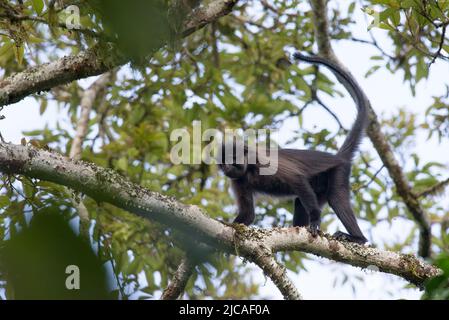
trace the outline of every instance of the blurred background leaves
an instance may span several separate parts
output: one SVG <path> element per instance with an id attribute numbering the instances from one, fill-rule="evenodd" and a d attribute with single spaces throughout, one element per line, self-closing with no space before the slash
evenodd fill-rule
<path id="1" fill-rule="evenodd" d="M 312 14 L 306 2 L 298 0 L 240 1 L 231 14 L 181 40 L 179 34 L 184 19 L 194 9 L 211 1 L 176 0 L 134 1 L 105 0 L 83 1 L 12 0 L 0 2 L 0 76 L 6 76 L 29 67 L 95 47 L 99 54 L 106 57 L 120 52 L 133 63 L 115 71 L 116 78 L 94 104 L 81 159 L 116 170 L 136 183 L 155 191 L 176 197 L 181 202 L 202 206 L 212 217 L 229 221 L 235 213 L 234 201 L 229 195 L 229 183 L 214 167 L 201 165 L 173 165 L 170 161 L 170 131 L 184 127 L 191 133 L 193 120 L 202 120 L 202 130 L 210 128 L 282 128 L 289 119 L 298 124 L 299 129 L 291 134 L 289 142 L 302 141 L 304 146 L 332 152 L 337 149 L 347 129 L 336 122 L 333 128 L 314 123 L 308 111 L 321 112 L 322 106 L 313 99 L 315 93 L 322 98 L 340 99 L 342 93 L 326 71 L 305 65 L 289 65 L 286 51 L 293 48 L 310 51 L 315 41 Z M 158 298 L 184 255 L 170 227 L 144 221 L 112 206 L 81 197 L 90 215 L 88 243 L 92 250 L 72 231 L 78 228 L 77 212 L 66 189 L 51 183 L 3 175 L 0 199 L 0 245 L 7 260 L 1 259 L 0 296 L 12 298 L 43 295 L 41 288 L 44 278 L 50 289 L 46 294 L 72 298 L 75 292 L 60 292 L 59 268 L 74 263 L 70 258 L 77 257 L 89 265 L 96 278 L 97 288 L 86 287 L 85 297 L 132 299 L 141 298 Z M 448 1 L 351 0 L 330 2 L 331 37 L 337 41 L 360 41 L 354 30 L 363 28 L 354 18 L 363 8 L 369 17 L 378 18 L 379 24 L 370 29 L 384 29 L 389 43 L 379 43 L 367 36 L 362 43 L 376 49 L 365 75 L 372 76 L 381 70 L 402 74 L 413 95 L 417 84 L 428 77 L 428 68 L 435 58 L 446 63 L 449 54 L 447 41 L 442 31 L 448 20 Z M 422 134 L 429 139 L 447 140 L 449 131 L 448 90 L 435 96 L 423 120 L 417 117 L 412 105 L 381 116 L 382 127 L 412 185 L 421 193 L 447 177 L 444 155 L 433 161 L 424 161 L 414 151 L 416 140 Z M 392 225 L 395 221 L 410 222 L 410 216 L 375 152 L 370 149 L 362 152 L 353 169 L 354 208 L 369 231 L 382 222 Z M 263 275 L 236 257 L 213 255 L 207 263 L 198 267 L 186 290 L 185 298 L 244 298 L 261 297 L 261 283 L 253 278 Z M 79 115 L 80 100 L 89 79 L 53 88 L 28 100 L 38 104 L 43 118 L 54 113 L 60 115 L 55 126 L 45 125 L 24 133 L 26 143 L 68 154 Z M 421 198 L 423 206 L 430 212 L 435 234 L 433 241 L 435 252 L 447 257 L 449 250 L 447 205 L 436 196 Z M 263 227 L 290 225 L 292 205 L 265 199 L 257 205 L 257 225 Z M 417 239 L 416 228 L 404 228 L 402 240 L 375 241 L 379 246 L 398 251 L 413 252 Z M 64 7 L 72 4 L 79 8 L 81 27 L 92 32 L 62 29 L 57 23 L 64 23 Z M 293 272 L 301 272 L 311 256 L 301 253 L 282 253 L 278 258 Z M 428 285 L 427 298 L 447 297 L 444 277 Z M 323 220 L 323 230 L 329 230 L 337 221 L 327 210 Z M 337 284 L 357 282 L 356 278 L 343 272 Z M 12 14 L 41 19 L 13 19 Z M 47 211 L 54 207 L 60 219 Z M 319 113 L 333 121 L 330 113 Z M 84 275 L 83 266 L 81 272 L 82 290 Z"/>
<path id="2" fill-rule="evenodd" d="M 106 270 L 86 240 L 75 234 L 71 227 L 58 210 L 47 208 L 39 210 L 32 218 L 29 225 L 24 226 L 7 240 L 2 242 L 0 249 L 0 272 L 7 283 L 7 299 L 112 299 L 111 291 L 108 287 Z M 66 272 L 66 268 L 72 265 L 77 266 L 80 272 L 80 289 L 69 290 L 66 286 L 66 279 L 70 276 Z"/>

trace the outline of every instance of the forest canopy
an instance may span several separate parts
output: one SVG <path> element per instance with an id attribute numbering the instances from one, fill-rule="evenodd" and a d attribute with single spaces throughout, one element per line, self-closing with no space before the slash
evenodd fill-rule
<path id="1" fill-rule="evenodd" d="M 161 0 L 145 1 L 93 0 L 0 0 L 0 240 L 0 298 L 5 299 L 51 298 L 168 299 L 211 299 L 301 298 L 307 290 L 295 275 L 312 276 L 311 268 L 319 267 L 339 293 L 350 286 L 356 297 L 366 297 L 367 272 L 340 266 L 346 264 L 381 274 L 380 284 L 395 279 L 399 291 L 390 295 L 399 299 L 404 291 L 413 292 L 415 299 L 449 299 L 449 204 L 445 190 L 449 182 L 447 150 L 449 135 L 449 82 L 440 74 L 447 74 L 449 59 L 449 0 L 389 0 L 307 1 L 293 0 Z M 248 129 L 277 131 L 281 148 L 311 149 L 336 153 L 352 125 L 357 111 L 344 86 L 325 68 L 293 61 L 291 56 L 294 51 L 319 55 L 353 74 L 369 98 L 368 125 L 360 151 L 355 155 L 351 178 L 352 208 L 370 244 L 363 246 L 334 239 L 328 235 L 343 227 L 334 213 L 326 206 L 323 211 L 321 228 L 324 233 L 311 240 L 307 228 L 292 228 L 294 202 L 259 197 L 256 208 L 256 222 L 250 227 L 231 223 L 237 213 L 229 181 L 215 165 L 200 163 L 172 163 L 171 152 L 178 141 L 171 138 L 175 129 L 192 138 L 197 121 L 203 130 Z M 397 104 L 395 97 L 379 100 L 365 84 L 380 75 L 385 97 L 395 93 L 386 91 L 398 78 L 405 103 Z M 92 282 L 78 291 L 67 291 L 64 285 L 69 272 L 63 273 L 68 265 L 77 265 Z M 29 128 L 11 120 L 31 118 L 31 110 L 38 110 L 40 121 Z M 346 62 L 350 59 L 369 62 L 354 70 Z M 414 100 L 428 94 L 427 105 L 406 104 Z M 8 126 L 22 128 L 20 138 L 7 131 Z M 392 100 L 389 105 L 380 106 L 376 102 Z M 200 152 L 192 146 L 192 158 Z"/>

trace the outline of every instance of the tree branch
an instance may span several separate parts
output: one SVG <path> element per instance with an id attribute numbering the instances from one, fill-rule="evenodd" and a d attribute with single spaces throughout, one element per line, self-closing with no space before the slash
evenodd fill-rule
<path id="1" fill-rule="evenodd" d="M 112 72 L 107 72 L 101 76 L 87 89 L 83 92 L 80 105 L 80 116 L 77 122 L 76 127 L 76 133 L 71 146 L 69 154 L 69 157 L 75 160 L 79 160 L 81 157 L 82 149 L 82 145 L 88 132 L 88 127 L 89 117 L 94 103 L 98 95 L 105 89 L 106 85 L 110 82 L 112 78 Z"/>
<path id="2" fill-rule="evenodd" d="M 253 247 L 253 250 L 249 251 L 245 247 L 247 254 L 244 256 L 251 261 L 252 261 L 262 269 L 265 275 L 269 277 L 278 288 L 286 300 L 301 300 L 302 297 L 291 280 L 287 275 L 285 266 L 279 264 L 274 257 L 271 248 L 265 245 L 266 241 L 258 243 L 251 240 L 246 244 L 249 248 Z"/>
<path id="3" fill-rule="evenodd" d="M 192 274 L 194 270 L 196 263 L 192 258 L 186 256 L 181 262 L 176 271 L 171 281 L 165 290 L 160 298 L 162 300 L 176 300 L 181 296 L 184 291 L 188 281 Z"/>
<path id="4" fill-rule="evenodd" d="M 37 23 L 41 23 L 50 26 L 49 22 L 45 18 L 37 16 L 17 15 L 10 13 L 6 13 L 8 14 L 0 14 L 0 18 L 4 18 L 8 19 L 12 21 L 29 21 Z M 86 35 L 91 37 L 102 38 L 107 38 L 106 35 L 97 32 L 89 29 L 81 28 L 75 28 L 69 29 L 65 23 L 58 23 L 55 25 L 59 28 L 64 29 L 70 32 L 78 32 Z"/>
<path id="5" fill-rule="evenodd" d="M 55 61 L 34 67 L 10 76 L 0 81 L 0 106 L 6 105 L 18 102 L 27 96 L 38 92 L 47 91 L 53 87 L 83 78 L 98 75 L 129 62 L 125 57 L 114 55 L 107 55 L 104 57 L 96 54 L 95 49 L 90 49 L 75 55 L 63 57 Z M 182 35 L 187 36 L 219 18 L 229 13 L 238 0 L 214 0 L 204 7 L 196 9 L 188 19 L 185 24 L 185 29 Z"/>
<path id="6" fill-rule="evenodd" d="M 432 195 L 436 195 L 444 192 L 446 188 L 449 184 L 449 178 L 448 178 L 444 180 L 440 182 L 439 182 L 432 186 L 418 193 L 416 193 L 416 197 L 419 198 L 430 196 Z"/>
<path id="7" fill-rule="evenodd" d="M 88 127 L 89 117 L 93 106 L 98 95 L 103 92 L 106 86 L 112 79 L 112 72 L 107 72 L 101 76 L 87 89 L 83 92 L 80 105 L 80 116 L 76 125 L 76 133 L 71 145 L 69 156 L 71 159 L 78 160 L 81 158 L 82 150 L 82 145 L 88 132 Z M 76 194 L 71 195 L 72 204 L 76 207 L 81 223 L 80 229 L 83 234 L 88 235 L 89 214 L 87 209 L 81 199 Z M 68 189 L 66 190 L 70 192 L 72 190 Z"/>
<path id="8" fill-rule="evenodd" d="M 399 276 L 421 288 L 425 280 L 437 275 L 440 271 L 433 266 L 424 262 L 412 255 L 408 254 L 402 254 L 359 245 L 354 243 L 338 241 L 330 236 L 326 235 L 322 237 L 312 238 L 309 232 L 304 228 L 284 228 L 272 233 L 266 240 L 274 252 L 291 250 L 307 252 L 323 257 L 340 262 L 363 268 L 378 269 L 379 271 Z"/>
<path id="9" fill-rule="evenodd" d="M 126 61 L 122 58 L 115 57 L 108 64 L 96 55 L 95 50 L 91 49 L 81 52 L 76 55 L 63 57 L 53 62 L 43 64 L 26 70 L 8 77 L 0 81 L 0 106 L 11 104 L 19 101 L 29 95 L 49 90 L 53 87 L 79 79 L 102 74 L 115 66 L 124 64 Z"/>
<path id="10" fill-rule="evenodd" d="M 185 37 L 200 29 L 209 24 L 230 13 L 239 0 L 214 0 L 206 6 L 195 9 L 189 19 L 185 25 L 185 28 L 182 34 Z"/>
<path id="11" fill-rule="evenodd" d="M 177 229 L 186 235 L 222 251 L 244 257 L 260 266 L 278 287 L 286 299 L 299 298 L 299 294 L 285 274 L 266 254 L 284 250 L 300 250 L 360 267 L 377 266 L 381 271 L 397 275 L 418 286 L 422 285 L 424 281 L 440 273 L 439 269 L 420 260 L 411 255 L 406 255 L 390 252 L 346 242 L 340 242 L 327 235 L 314 238 L 305 228 L 277 228 L 270 230 L 251 228 L 240 225 L 228 225 L 208 217 L 198 206 L 181 204 L 174 199 L 146 189 L 129 181 L 112 170 L 99 167 L 93 164 L 80 161 L 74 161 L 56 153 L 25 146 L 1 143 L 0 148 L 0 171 L 7 174 L 19 174 L 60 184 L 84 193 L 99 202 L 106 202 L 147 219 L 156 221 Z"/>
<path id="12" fill-rule="evenodd" d="M 409 181 L 404 174 L 401 167 L 397 161 L 391 147 L 382 131 L 376 114 L 372 108 L 368 98 L 364 95 L 369 107 L 368 109 L 369 124 L 367 130 L 367 134 L 371 140 L 383 163 L 387 169 L 396 186 L 397 192 L 404 202 L 420 229 L 420 233 L 419 254 L 423 257 L 429 257 L 431 253 L 431 229 L 429 217 L 420 204 L 410 185 Z M 337 64 L 341 67 L 347 69 L 339 60 L 336 56 L 332 48 L 329 32 L 329 24 L 327 16 L 327 2 L 324 0 L 309 0 L 313 11 L 316 38 L 320 55 L 328 59 Z M 351 88 L 346 89 L 351 92 Z"/>

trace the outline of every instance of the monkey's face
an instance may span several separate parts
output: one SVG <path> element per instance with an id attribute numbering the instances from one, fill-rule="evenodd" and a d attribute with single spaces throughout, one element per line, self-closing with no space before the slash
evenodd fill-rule
<path id="1" fill-rule="evenodd" d="M 219 156 L 219 167 L 223 172 L 226 176 L 232 179 L 237 179 L 242 177 L 246 174 L 247 168 L 247 156 L 245 150 L 243 149 L 243 145 L 233 143 L 231 144 L 223 144 L 221 149 L 221 153 Z M 238 151 L 236 147 L 242 147 L 242 149 Z"/>
<path id="2" fill-rule="evenodd" d="M 245 175 L 247 168 L 246 164 L 220 164 L 219 167 L 223 172 L 226 176 L 232 179 L 237 179 L 242 177 Z"/>

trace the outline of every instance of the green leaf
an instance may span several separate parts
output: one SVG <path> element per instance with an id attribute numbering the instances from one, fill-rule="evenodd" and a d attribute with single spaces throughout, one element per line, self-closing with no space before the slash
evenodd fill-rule
<path id="1" fill-rule="evenodd" d="M 9 197 L 5 195 L 1 195 L 0 198 L 0 208 L 3 208 L 10 204 L 10 199 Z"/>
<path id="2" fill-rule="evenodd" d="M 5 53 L 9 53 L 12 47 L 13 47 L 13 43 L 7 39 L 0 48 L 0 56 L 4 55 Z"/>
<path id="3" fill-rule="evenodd" d="M 33 8 L 37 13 L 39 15 L 41 14 L 44 7 L 44 1 L 42 0 L 32 0 L 32 4 Z"/>
<path id="4" fill-rule="evenodd" d="M 24 53 L 24 46 L 22 45 L 14 45 L 13 47 L 16 60 L 20 67 L 22 65 Z"/>
<path id="5" fill-rule="evenodd" d="M 365 77 L 368 77 L 374 73 L 381 68 L 379 67 L 381 66 L 373 66 L 372 69 L 371 67 L 369 71 L 368 69 L 368 71 L 365 75 Z"/>
<path id="6" fill-rule="evenodd" d="M 449 53 L 449 45 L 443 45 L 443 49 L 448 53 Z"/>
<path id="7" fill-rule="evenodd" d="M 138 274 L 142 269 L 142 260 L 137 258 L 136 258 L 127 266 L 126 273 L 130 275 L 131 274 Z"/>
<path id="8" fill-rule="evenodd" d="M 418 83 L 421 79 L 426 78 L 427 78 L 429 70 L 423 58 L 420 58 L 416 66 L 416 83 Z"/>
<path id="9" fill-rule="evenodd" d="M 348 13 L 351 14 L 354 12 L 355 7 L 356 3 L 354 2 L 352 2 L 349 7 L 348 9 Z"/>
<path id="10" fill-rule="evenodd" d="M 417 1 L 415 0 L 404 0 L 402 1 L 401 2 L 401 7 L 405 9 L 410 8 L 416 7 L 417 5 Z"/>
<path id="11" fill-rule="evenodd" d="M 41 116 L 46 110 L 48 104 L 48 100 L 42 100 L 42 103 L 41 101 L 39 112 Z"/>
<path id="12" fill-rule="evenodd" d="M 130 120 L 132 124 L 136 124 L 140 122 L 145 114 L 145 110 L 144 108 L 139 106 L 135 106 L 131 113 L 130 118 Z"/>
<path id="13" fill-rule="evenodd" d="M 123 157 L 118 160 L 116 165 L 117 169 L 124 170 L 122 171 L 127 171 L 128 167 L 128 162 L 127 158 Z"/>

